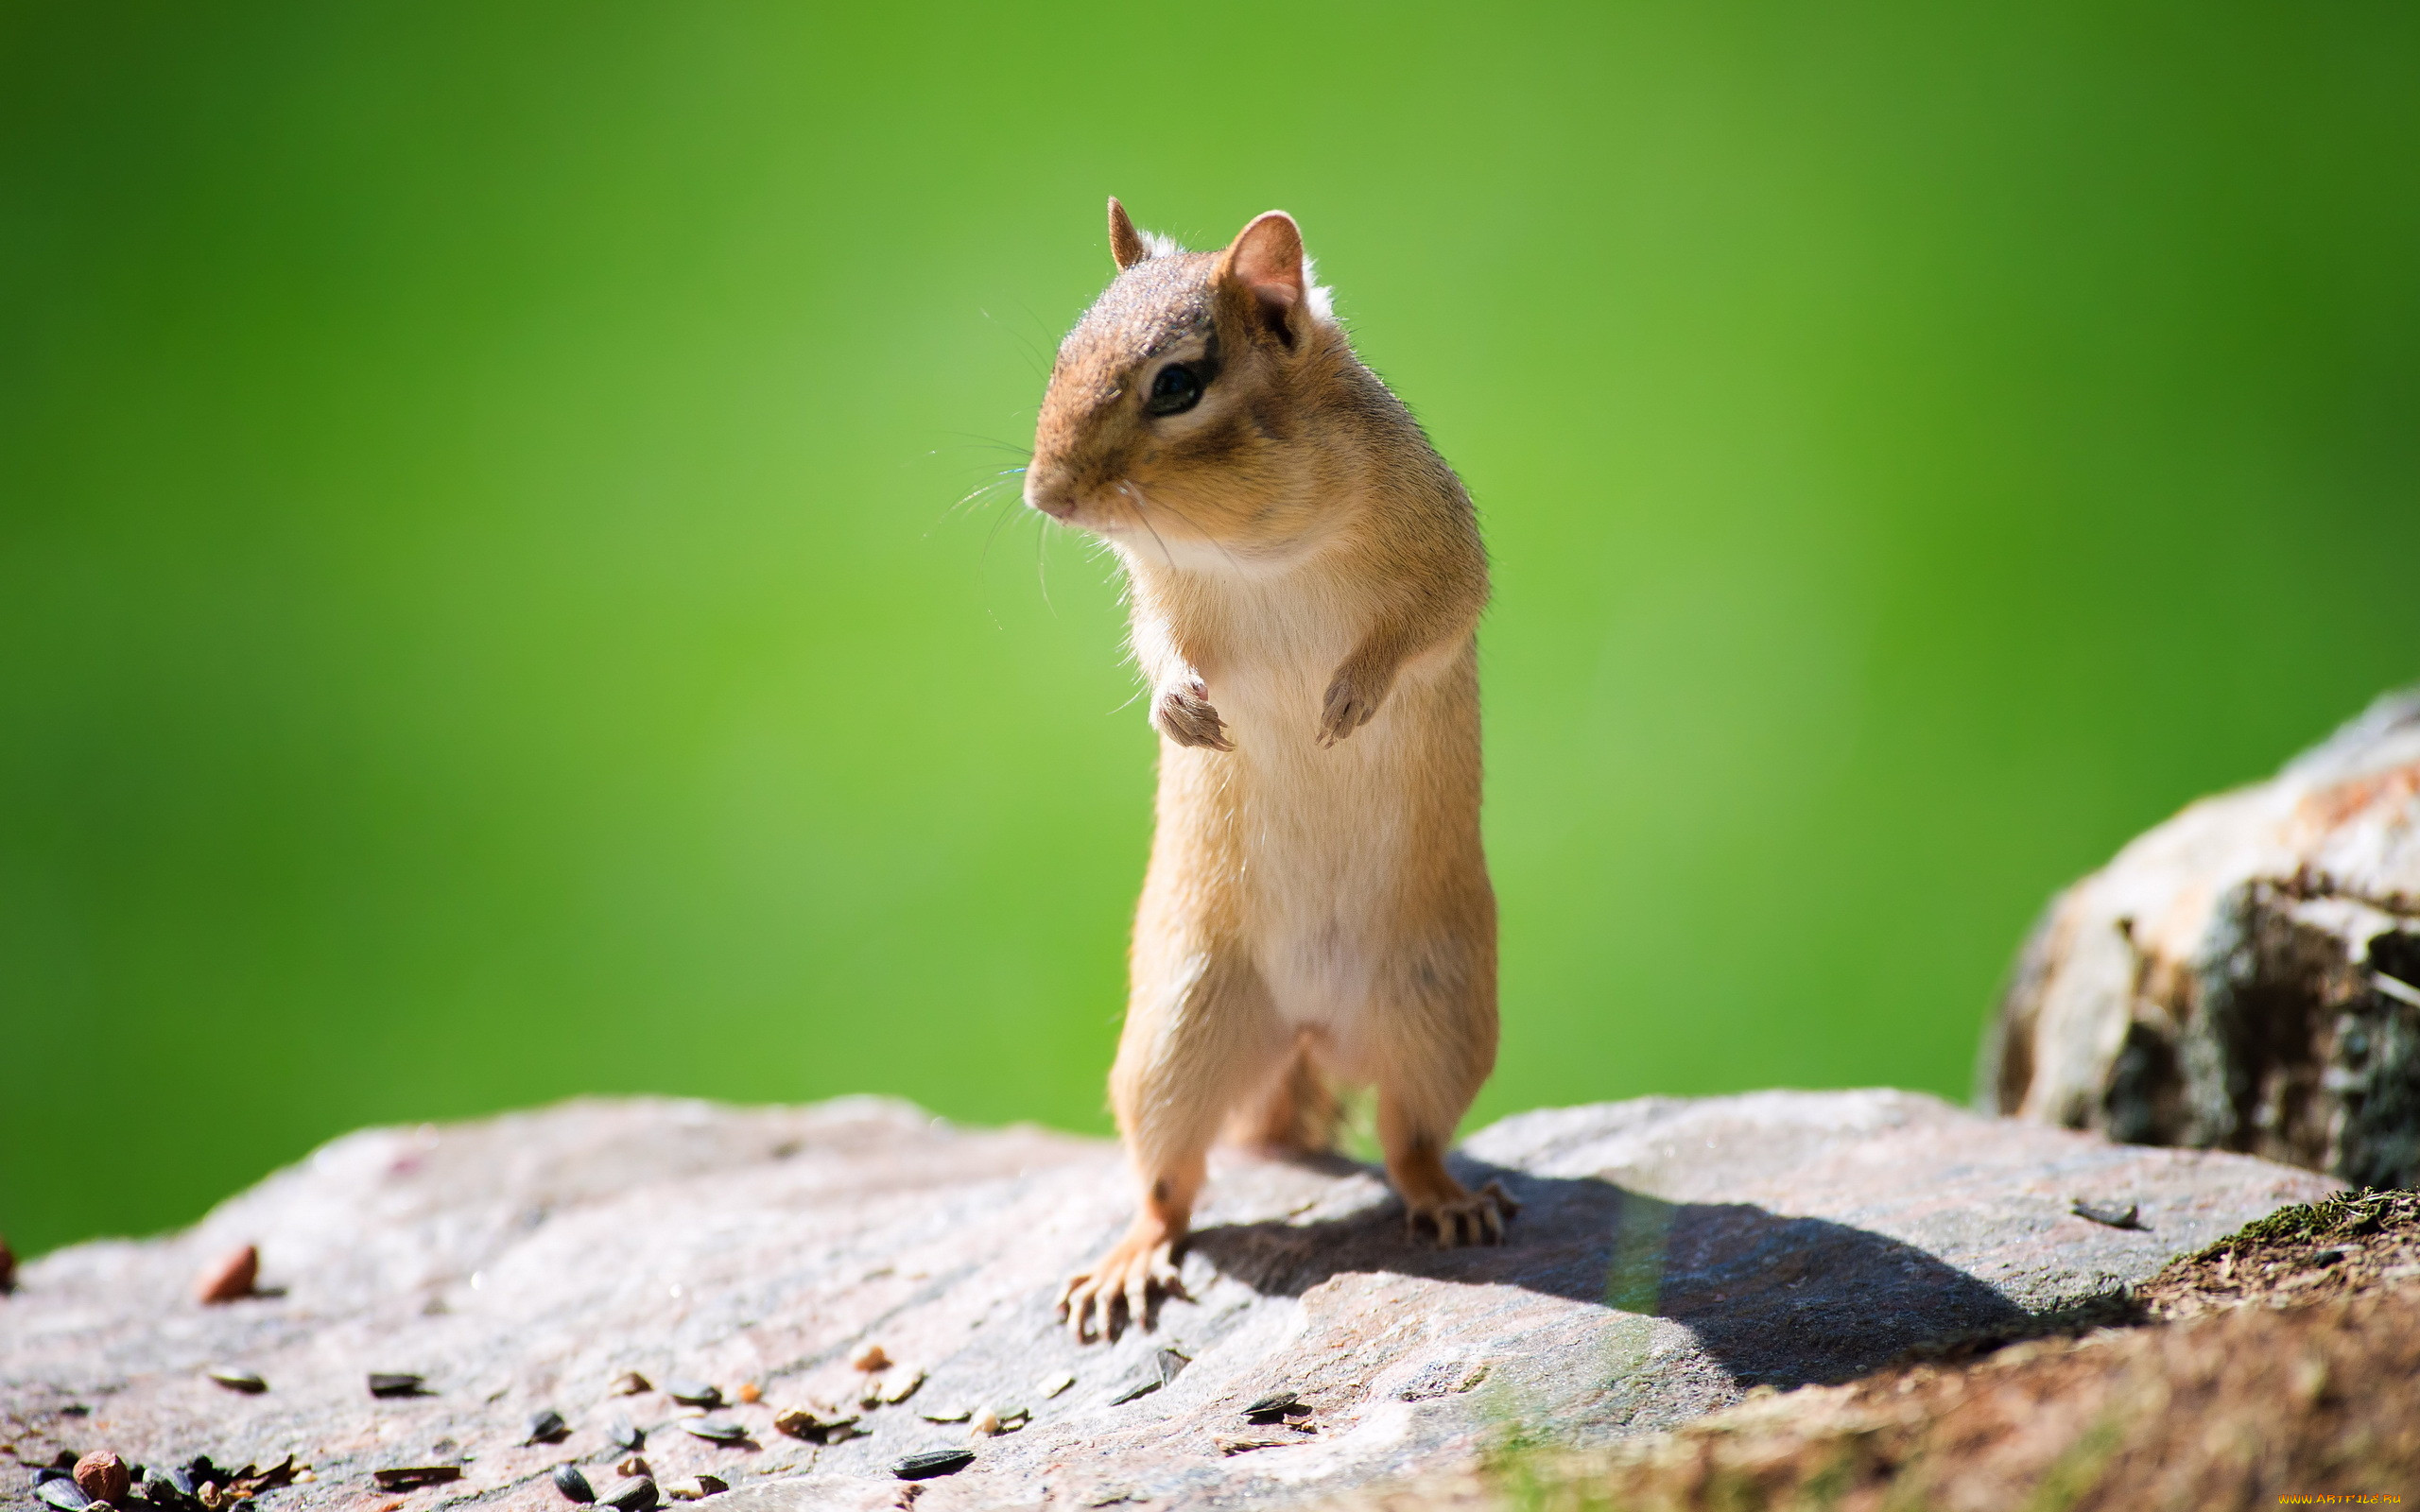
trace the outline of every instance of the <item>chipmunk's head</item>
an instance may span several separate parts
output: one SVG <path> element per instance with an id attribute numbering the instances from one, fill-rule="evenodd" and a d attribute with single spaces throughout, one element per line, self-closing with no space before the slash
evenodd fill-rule
<path id="1" fill-rule="evenodd" d="M 1064 339 L 1057 354 L 1025 484 L 1026 502 L 1059 521 L 1098 533 L 1141 556 L 1181 565 L 1287 548 L 1316 530 L 1317 399 L 1333 388 L 1344 346 L 1323 290 L 1313 282 L 1295 221 L 1280 211 L 1255 217 L 1221 252 L 1195 253 L 1139 232 L 1115 198 L 1109 201 L 1110 244 L 1120 273 Z"/>

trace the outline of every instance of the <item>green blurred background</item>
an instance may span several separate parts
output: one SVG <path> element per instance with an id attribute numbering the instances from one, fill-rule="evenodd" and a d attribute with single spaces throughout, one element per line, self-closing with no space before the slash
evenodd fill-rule
<path id="1" fill-rule="evenodd" d="M 1272 205 L 1295 212 L 1369 358 L 1420 411 L 1481 503 L 1498 574 L 1485 645 L 1492 851 L 1504 911 L 1505 1052 L 1475 1119 L 1557 1101 L 1887 1082 L 1959 1096 L 2003 965 L 2048 893 L 2196 794 L 2257 776 L 2420 664 L 2420 11 L 2396 4 L 1322 6 L 362 5 L 0 6 L 0 1223 L 24 1249 L 169 1225 L 345 1127 L 641 1089 L 762 1101 L 893 1091 L 954 1116 L 1098 1129 L 1152 777 L 1106 567 L 1005 500 L 951 507 L 1027 439 L 1050 346 L 1108 274 L 1102 198 L 1204 246 Z"/>

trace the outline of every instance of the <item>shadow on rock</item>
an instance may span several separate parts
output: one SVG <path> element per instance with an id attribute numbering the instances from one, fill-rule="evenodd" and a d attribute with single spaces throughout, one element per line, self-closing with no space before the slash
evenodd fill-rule
<path id="1" fill-rule="evenodd" d="M 1457 1173 L 1472 1186 L 1498 1179 L 1523 1205 L 1504 1246 L 1440 1251 L 1426 1235 L 1407 1237 L 1401 1207 L 1391 1202 L 1342 1219 L 1301 1225 L 1272 1222 L 1204 1228 L 1188 1244 L 1224 1274 L 1265 1295 L 1298 1296 L 1340 1273 L 1387 1272 L 1471 1284 L 1512 1285 L 1555 1297 L 1670 1318 L 1688 1327 L 1710 1357 L 1741 1383 L 1786 1386 L 1853 1380 L 1907 1352 L 1963 1338 L 2035 1332 L 2042 1322 L 1988 1285 L 1920 1249 L 1885 1236 L 1823 1219 L 1781 1216 L 1749 1204 L 1670 1204 L 1602 1180 L 1547 1177 L 1462 1160 Z"/>

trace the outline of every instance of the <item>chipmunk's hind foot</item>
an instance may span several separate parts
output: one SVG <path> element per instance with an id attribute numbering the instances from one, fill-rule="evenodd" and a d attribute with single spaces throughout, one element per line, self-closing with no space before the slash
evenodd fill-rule
<path id="1" fill-rule="evenodd" d="M 1493 1179 L 1474 1194 L 1455 1185 L 1453 1196 L 1439 1195 L 1425 1201 L 1407 1200 L 1407 1235 L 1416 1239 L 1424 1223 L 1434 1231 L 1440 1249 L 1478 1244 L 1498 1245 L 1503 1242 L 1507 1226 L 1519 1210 L 1519 1203 Z"/>

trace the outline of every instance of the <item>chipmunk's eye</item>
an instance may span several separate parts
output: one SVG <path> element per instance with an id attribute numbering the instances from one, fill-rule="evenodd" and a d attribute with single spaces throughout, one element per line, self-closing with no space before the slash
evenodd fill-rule
<path id="1" fill-rule="evenodd" d="M 1160 369 L 1153 382 L 1146 405 L 1148 412 L 1155 416 L 1168 416 L 1184 412 L 1195 406 L 1202 396 L 1203 381 L 1194 368 L 1183 363 L 1171 363 Z"/>

